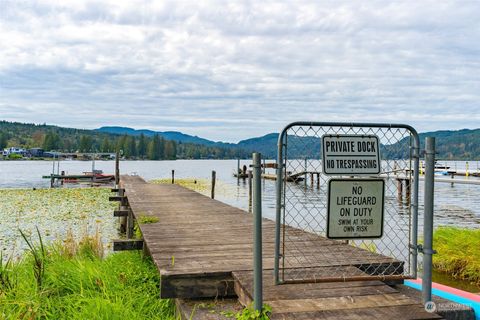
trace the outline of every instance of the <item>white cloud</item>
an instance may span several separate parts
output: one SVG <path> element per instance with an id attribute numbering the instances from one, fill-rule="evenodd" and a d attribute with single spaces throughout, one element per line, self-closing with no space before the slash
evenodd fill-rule
<path id="1" fill-rule="evenodd" d="M 121 125 L 162 130 L 178 130 L 214 139 L 234 141 L 279 130 L 287 123 L 294 120 L 407 122 L 414 125 L 420 131 L 479 127 L 480 75 L 480 3 L 475 1 L 376 1 L 360 2 L 338 1 L 227 1 L 39 1 L 32 4 L 28 1 L 0 0 L 0 118 L 17 121 L 54 123 L 67 126 L 92 127 L 103 125 Z"/>

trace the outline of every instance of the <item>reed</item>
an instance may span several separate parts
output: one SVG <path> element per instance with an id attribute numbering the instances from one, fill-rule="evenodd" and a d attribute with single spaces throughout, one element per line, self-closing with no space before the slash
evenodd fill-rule
<path id="1" fill-rule="evenodd" d="M 480 287 L 480 229 L 465 229 L 453 227 L 440 227 L 434 231 L 434 249 L 438 252 L 433 257 L 433 265 L 436 270 L 450 275 L 454 278 L 468 281 Z"/>
<path id="2" fill-rule="evenodd" d="M 73 245 L 71 241 L 66 243 L 58 243 L 42 248 L 33 246 L 23 259 L 17 263 L 5 262 L 0 264 L 0 319 L 175 319 L 173 301 L 159 299 L 159 275 L 152 261 L 138 252 L 123 252 L 110 255 L 102 260 L 102 252 L 95 247 L 99 244 L 93 237 L 81 240 Z M 37 285 L 39 275 L 37 268 L 38 259 L 42 259 L 41 285 Z"/>

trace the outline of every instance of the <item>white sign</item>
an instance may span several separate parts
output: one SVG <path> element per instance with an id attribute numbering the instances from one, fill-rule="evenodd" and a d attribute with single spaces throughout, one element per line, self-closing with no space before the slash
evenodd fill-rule
<path id="1" fill-rule="evenodd" d="M 322 138 L 322 155 L 323 173 L 327 175 L 363 175 L 380 174 L 379 138 L 374 135 L 324 135 Z"/>
<path id="2" fill-rule="evenodd" d="M 336 239 L 350 239 L 381 238 L 383 234 L 384 198 L 384 180 L 380 179 L 330 179 L 328 187 L 327 235 L 327 238 Z"/>

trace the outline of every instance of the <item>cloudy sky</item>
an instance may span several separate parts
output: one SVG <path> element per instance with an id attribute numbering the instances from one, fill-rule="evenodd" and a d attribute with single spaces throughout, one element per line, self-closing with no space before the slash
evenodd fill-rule
<path id="1" fill-rule="evenodd" d="M 480 128 L 480 1 L 417 0 L 403 1 L 141 1 L 52 1 L 0 0 L 0 120 L 43 123 L 82 128 L 94 128 L 105 125 L 117 125 L 166 131 L 173 130 L 217 140 L 236 142 L 242 139 L 278 131 L 288 123 L 295 120 L 392 122 L 412 124 L 420 132 L 443 129 Z"/>

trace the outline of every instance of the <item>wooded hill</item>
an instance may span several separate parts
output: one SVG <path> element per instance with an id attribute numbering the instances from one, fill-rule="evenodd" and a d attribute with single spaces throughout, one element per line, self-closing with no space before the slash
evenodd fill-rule
<path id="1" fill-rule="evenodd" d="M 56 150 L 67 152 L 79 151 L 84 152 L 114 152 L 121 149 L 125 157 L 129 158 L 150 159 L 221 159 L 250 158 L 253 151 L 261 152 L 264 158 L 275 159 L 277 155 L 277 146 L 278 134 L 274 133 L 241 141 L 237 144 L 218 142 L 174 131 L 158 132 L 147 130 L 138 130 L 122 127 L 104 127 L 94 130 L 85 130 L 45 125 L 26 124 L 0 121 L 0 149 L 9 146 L 30 148 L 35 147 L 42 147 L 45 151 Z M 480 160 L 480 129 L 465 129 L 456 131 L 440 131 L 420 133 L 421 149 L 426 136 L 436 137 L 437 158 L 448 160 Z M 312 146 L 309 148 L 289 149 L 289 158 L 320 158 L 320 139 L 312 137 L 298 137 L 288 136 L 290 145 Z M 395 144 L 382 146 L 381 153 L 383 158 L 398 159 L 407 157 L 405 145 L 408 141 L 404 140 Z"/>
<path id="2" fill-rule="evenodd" d="M 120 134 L 90 130 L 58 127 L 44 124 L 40 125 L 14 122 L 0 121 L 0 149 L 11 147 L 33 148 L 37 147 L 42 148 L 46 151 L 77 152 L 115 152 L 120 149 L 124 157 L 131 159 L 148 159 L 152 160 L 171 159 L 225 159 L 241 157 L 247 157 L 248 153 L 238 148 L 225 148 L 214 146 L 209 146 L 166 139 L 159 134 L 153 134 L 148 136 L 143 133 L 139 135 Z"/>

